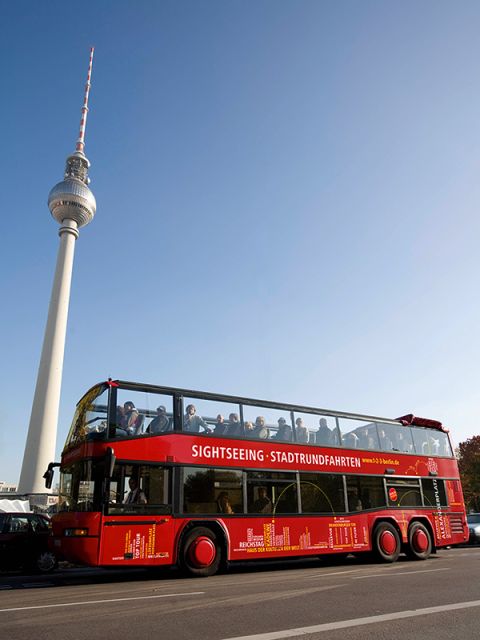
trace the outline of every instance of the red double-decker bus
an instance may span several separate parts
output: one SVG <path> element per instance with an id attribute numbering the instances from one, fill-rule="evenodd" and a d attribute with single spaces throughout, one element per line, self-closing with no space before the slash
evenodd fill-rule
<path id="1" fill-rule="evenodd" d="M 408 415 L 396 420 L 181 389 L 109 380 L 94 386 L 80 399 L 60 462 L 50 464 L 46 484 L 51 484 L 54 466 L 60 466 L 59 511 L 52 519 L 54 551 L 72 562 L 95 566 L 153 566 L 178 565 L 193 575 L 211 575 L 227 563 L 246 560 L 370 552 L 380 561 L 394 562 L 402 552 L 421 561 L 440 548 L 468 540 L 465 510 L 457 465 L 446 430 L 437 422 Z"/>

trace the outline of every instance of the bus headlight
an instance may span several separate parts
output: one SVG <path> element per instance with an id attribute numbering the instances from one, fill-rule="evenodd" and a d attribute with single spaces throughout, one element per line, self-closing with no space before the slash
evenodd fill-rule
<path id="1" fill-rule="evenodd" d="M 88 529 L 84 528 L 69 528 L 64 530 L 64 536 L 67 537 L 80 537 L 87 536 L 88 534 Z"/>

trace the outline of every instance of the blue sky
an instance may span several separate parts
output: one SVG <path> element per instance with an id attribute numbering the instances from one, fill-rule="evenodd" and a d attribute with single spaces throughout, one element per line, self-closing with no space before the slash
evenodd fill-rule
<path id="1" fill-rule="evenodd" d="M 93 383 L 108 377 L 185 387 L 390 417 L 411 412 L 444 421 L 456 443 L 478 433 L 480 348 L 478 338 L 480 158 L 479 6 L 478 2 L 320 2 L 316 0 L 194 1 L 155 2 L 87 2 L 75 7 L 59 2 L 1 2 L 0 39 L 2 150 L 0 203 L 3 237 L 0 265 L 3 312 L 0 316 L 3 362 L 0 422 L 0 480 L 17 482 L 21 466 L 58 245 L 57 227 L 46 206 L 49 190 L 62 179 L 65 158 L 75 147 L 90 45 L 96 46 L 85 145 L 98 212 L 92 224 L 82 230 L 76 247 L 57 446 L 58 458 L 78 399 Z"/>

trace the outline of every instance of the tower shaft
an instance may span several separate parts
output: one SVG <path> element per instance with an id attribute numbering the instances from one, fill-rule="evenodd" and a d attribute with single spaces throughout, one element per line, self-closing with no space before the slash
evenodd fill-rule
<path id="1" fill-rule="evenodd" d="M 19 493 L 45 493 L 43 477 L 49 463 L 55 460 L 55 449 L 65 342 L 75 244 L 78 234 L 76 222 L 67 219 L 59 230 L 60 240 L 57 261 L 42 351 L 22 467 L 18 489 Z"/>

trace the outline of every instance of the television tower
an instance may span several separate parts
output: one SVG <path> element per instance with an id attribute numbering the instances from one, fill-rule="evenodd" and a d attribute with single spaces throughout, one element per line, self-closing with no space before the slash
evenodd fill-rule
<path id="1" fill-rule="evenodd" d="M 46 491 L 43 476 L 49 463 L 54 461 L 67 322 L 75 243 L 79 235 L 79 228 L 90 223 L 96 213 L 96 203 L 95 198 L 89 187 L 88 169 L 91 165 L 84 153 L 85 143 L 85 134 L 94 48 L 91 47 L 88 72 L 82 109 L 79 134 L 74 153 L 67 158 L 64 179 L 51 190 L 48 199 L 48 204 L 51 214 L 60 225 L 59 233 L 60 241 L 44 339 L 19 483 L 18 492 L 23 494 L 42 493 Z"/>

